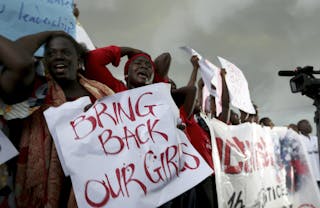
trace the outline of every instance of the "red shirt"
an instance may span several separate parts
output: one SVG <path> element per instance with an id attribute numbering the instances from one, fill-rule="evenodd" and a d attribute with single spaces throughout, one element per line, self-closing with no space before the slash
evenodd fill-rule
<path id="1" fill-rule="evenodd" d="M 87 53 L 85 64 L 85 77 L 98 81 L 106 85 L 111 88 L 115 93 L 119 92 L 124 91 L 128 89 L 125 84 L 121 81 L 115 78 L 106 66 L 107 64 L 112 63 L 112 65 L 116 67 L 119 66 L 120 61 L 121 57 L 121 51 L 120 47 L 114 46 L 109 46 L 107 47 L 99 48 L 91 51 Z"/>
<path id="2" fill-rule="evenodd" d="M 189 138 L 191 143 L 193 146 L 200 154 L 210 166 L 213 170 L 214 168 L 212 157 L 212 150 L 210 136 L 196 121 L 192 115 L 188 120 L 185 110 L 182 106 L 180 109 L 180 116 L 182 120 L 186 125 L 186 132 Z"/>

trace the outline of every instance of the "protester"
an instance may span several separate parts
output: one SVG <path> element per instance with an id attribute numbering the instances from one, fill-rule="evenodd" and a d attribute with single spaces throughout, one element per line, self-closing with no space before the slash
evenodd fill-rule
<path id="1" fill-rule="evenodd" d="M 154 64 L 150 56 L 140 50 L 128 47 L 109 46 L 107 47 L 100 48 L 90 51 L 86 56 L 85 65 L 86 67 L 85 76 L 91 79 L 94 79 L 100 82 L 108 84 L 109 87 L 116 92 L 124 91 L 139 86 L 143 86 L 147 84 L 151 84 L 153 82 L 154 74 Z M 106 66 L 111 63 L 113 65 L 117 67 L 120 63 L 121 57 L 128 56 L 124 71 L 124 75 L 126 84 L 114 77 Z M 133 71 L 132 68 L 136 68 Z M 130 74 L 129 73 L 129 67 L 130 69 Z"/>
<path id="2" fill-rule="evenodd" d="M 288 129 L 289 128 L 295 131 L 295 132 L 299 133 L 299 130 L 297 125 L 292 123 L 288 125 Z"/>
<path id="3" fill-rule="evenodd" d="M 269 117 L 264 117 L 259 120 L 259 124 L 262 126 L 267 126 L 271 128 L 275 126 L 274 125 L 272 121 Z"/>
<path id="4" fill-rule="evenodd" d="M 160 62 L 156 60 L 157 68 L 149 55 L 140 50 L 128 47 L 109 46 L 90 51 L 87 55 L 85 63 L 86 65 L 86 70 L 85 72 L 86 76 L 108 84 L 108 86 L 116 92 L 120 92 L 151 84 L 155 82 L 167 82 L 167 75 L 168 69 L 164 69 L 169 66 L 167 58 L 168 54 L 164 54 L 159 58 Z M 171 91 L 173 98 L 178 106 L 186 104 L 188 111 L 192 111 L 193 107 L 193 104 L 184 100 L 193 99 L 187 97 L 194 97 L 188 88 L 184 88 Z M 124 75 L 125 83 L 115 78 L 106 66 L 111 63 L 115 66 L 119 66 L 121 58 L 125 56 L 129 57 L 124 67 Z M 162 207 L 168 207 L 183 206 L 188 204 L 192 206 L 188 196 L 194 192 L 192 190 L 179 196 L 175 199 L 161 206 Z M 160 70 L 159 66 L 164 67 Z"/>
<path id="5" fill-rule="evenodd" d="M 199 97 L 196 102 L 195 95 L 196 90 L 189 92 L 190 98 L 186 99 L 184 103 L 180 108 L 180 117 L 182 118 L 182 122 L 186 124 L 185 132 L 194 148 L 198 151 L 208 164 L 213 168 L 212 151 L 210 136 L 210 132 L 203 120 L 200 116 L 200 106 Z M 192 193 L 193 190 L 188 191 L 190 198 L 194 193 L 195 195 L 194 200 L 188 203 L 194 203 L 194 207 L 215 207 L 217 204 L 217 199 L 216 194 L 214 176 L 210 176 L 207 178 L 193 189 L 197 192 Z M 199 67 L 198 60 L 199 62 L 198 56 L 192 56 L 190 60 L 193 66 L 193 69 L 190 76 L 189 80 L 187 84 L 184 88 L 195 89 L 195 83 L 197 78 L 197 74 Z M 194 107 L 192 106 L 193 111 L 187 110 L 191 107 L 190 103 L 194 103 L 194 101 L 196 105 Z M 172 86 L 175 86 L 174 81 Z M 203 127 L 199 125 L 202 123 Z"/>
<path id="6" fill-rule="evenodd" d="M 115 92 L 119 92 L 143 86 L 157 82 L 168 82 L 167 72 L 164 71 L 167 69 L 161 69 L 157 68 L 149 55 L 138 49 L 127 47 L 110 46 L 101 48 L 88 52 L 85 63 L 86 67 L 85 76 L 106 84 Z M 172 96 L 178 107 L 185 104 L 186 111 L 189 115 L 193 110 L 193 102 L 185 101 L 194 99 L 188 97 L 193 97 L 192 92 L 194 90 L 189 87 L 184 87 L 182 88 L 171 91 Z M 125 83 L 115 78 L 106 66 L 111 63 L 115 66 L 119 66 L 121 58 L 127 55 L 128 59 L 124 67 L 124 75 Z M 168 62 L 165 54 L 163 61 Z M 163 64 L 163 66 L 168 65 L 168 63 Z"/>
<path id="7" fill-rule="evenodd" d="M 187 127 L 186 130 L 187 133 L 190 138 L 192 144 L 202 156 L 210 166 L 212 169 L 213 167 L 212 150 L 210 136 L 210 131 L 206 131 L 200 126 L 198 122 L 202 120 L 200 116 L 200 102 L 196 102 L 195 104 L 194 110 L 192 114 L 186 115 L 185 112 L 185 108 L 181 108 L 180 110 L 180 114 Z M 197 73 L 199 69 L 199 64 L 198 62 L 199 60 L 197 56 L 192 56 L 190 60 L 192 64 L 193 68 L 192 72 L 189 79 L 187 86 L 191 87 L 195 85 L 197 77 Z M 205 129 L 209 130 L 208 128 Z"/>
<path id="8" fill-rule="evenodd" d="M 221 111 L 217 117 L 217 113 L 216 98 L 212 95 L 207 96 L 209 97 L 203 98 L 203 89 L 205 86 L 203 81 L 202 78 L 199 79 L 198 84 L 198 102 L 203 103 L 203 99 L 206 99 L 204 100 L 205 104 L 203 110 L 206 115 L 211 115 L 208 117 L 215 118 L 216 118 L 228 124 L 230 119 L 229 116 L 230 105 L 229 107 L 230 101 L 229 94 L 225 78 L 226 72 L 226 70 L 222 68 L 220 71 L 221 81 L 222 86 L 221 103 L 221 107 L 222 107 Z M 213 85 L 210 87 L 215 88 Z"/>
<path id="9" fill-rule="evenodd" d="M 42 82 L 43 78 L 36 74 L 38 62 L 33 56 L 34 53 L 46 39 L 56 32 L 49 31 L 36 34 L 36 41 L 29 36 L 12 41 L 0 35 L 0 61 L 1 65 L 0 76 L 0 111 L 1 129 L 11 140 L 11 141 L 16 147 L 19 146 L 19 140 L 15 138 L 21 128 L 20 122 L 14 122 L 14 119 L 24 118 L 28 116 L 38 108 L 44 99 L 43 93 L 46 89 Z M 16 158 L 11 160 L 1 165 L 0 176 L 1 180 L 0 189 L 0 207 L 6 206 L 15 207 L 15 201 L 13 192 L 16 162 Z M 9 131 L 8 120 L 10 120 L 10 124 L 14 127 L 13 131 Z M 33 82 L 36 77 L 37 79 Z M 37 93 L 32 93 L 33 91 Z"/>
<path id="10" fill-rule="evenodd" d="M 17 207 L 59 207 L 66 206 L 68 203 L 75 204 L 75 197 L 69 197 L 71 185 L 68 179 L 65 179 L 62 170 L 53 141 L 47 127 L 42 112 L 50 106 L 58 106 L 67 101 L 73 100 L 83 96 L 89 96 L 93 100 L 114 93 L 108 87 L 98 82 L 86 79 L 80 74 L 84 51 L 80 45 L 70 36 L 62 32 L 44 32 L 23 37 L 17 43 L 9 44 L 7 40 L 4 41 L 12 51 L 14 60 L 18 63 L 27 58 L 33 60 L 31 51 L 24 56 L 15 56 L 17 44 L 30 51 L 38 48 L 41 44 L 46 42 L 44 61 L 45 65 L 49 72 L 47 79 L 47 94 L 40 107 L 28 117 L 20 121 L 21 123 L 21 135 L 17 131 L 17 126 L 13 124 L 12 129 L 16 133 L 9 138 L 19 141 L 19 154 L 16 165 L 15 194 Z M 1 82 L 1 87 L 2 97 L 6 98 L 14 95 L 15 90 L 24 88 L 28 90 L 20 92 L 19 97 L 13 96 L 16 100 L 11 99 L 9 103 L 18 102 L 35 93 L 31 90 L 36 87 L 32 85 L 38 81 L 33 64 L 29 59 L 27 71 L 23 71 L 25 68 L 22 64 L 18 66 L 5 68 L 2 73 L 0 78 L 6 82 Z"/>
<path id="11" fill-rule="evenodd" d="M 302 142 L 305 146 L 307 151 L 308 157 L 310 164 L 311 170 L 318 184 L 318 185 L 320 189 L 320 164 L 319 159 L 318 144 L 318 140 L 317 136 L 315 136 L 311 135 L 312 131 L 312 128 L 308 120 L 304 119 L 301 119 L 297 124 L 298 129 L 302 137 Z"/>

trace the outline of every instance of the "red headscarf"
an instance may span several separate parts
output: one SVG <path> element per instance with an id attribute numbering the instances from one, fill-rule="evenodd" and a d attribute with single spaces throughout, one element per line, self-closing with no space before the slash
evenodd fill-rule
<path id="1" fill-rule="evenodd" d="M 155 65 L 151 58 L 148 54 L 143 53 L 139 53 L 133 56 L 129 59 L 128 60 L 125 65 L 124 68 L 124 75 L 127 75 L 128 73 L 129 67 L 132 62 L 133 61 L 137 58 L 142 56 L 143 57 L 147 58 L 150 62 L 152 64 L 152 68 L 155 74 Z"/>

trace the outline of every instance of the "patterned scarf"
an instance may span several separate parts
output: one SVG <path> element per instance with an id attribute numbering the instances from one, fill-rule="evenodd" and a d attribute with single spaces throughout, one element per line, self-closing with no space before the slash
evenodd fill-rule
<path id="1" fill-rule="evenodd" d="M 59 201 L 64 175 L 62 169 L 53 140 L 50 134 L 42 112 L 51 106 L 58 106 L 66 102 L 66 98 L 62 89 L 54 80 L 48 77 L 48 93 L 45 106 L 43 105 L 24 121 L 20 145 L 20 152 L 17 164 L 16 185 L 15 190 L 17 207 L 59 207 Z M 99 99 L 105 96 L 115 94 L 112 90 L 103 84 L 93 80 L 89 80 L 80 75 L 79 82 L 91 95 L 97 99 Z M 75 200 L 72 190 L 69 199 L 69 204 L 72 208 L 76 206 Z"/>

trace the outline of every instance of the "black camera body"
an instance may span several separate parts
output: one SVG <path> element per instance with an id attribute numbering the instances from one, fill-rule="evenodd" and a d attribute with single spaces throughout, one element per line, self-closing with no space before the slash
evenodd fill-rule
<path id="1" fill-rule="evenodd" d="M 315 78 L 314 74 L 320 74 L 320 71 L 314 71 L 312 66 L 306 66 L 302 68 L 298 66 L 295 71 L 279 71 L 278 74 L 280 76 L 292 76 L 294 77 L 290 79 L 290 86 L 292 93 L 296 93 L 301 92 L 302 94 L 314 99 L 320 95 L 320 79 Z"/>

